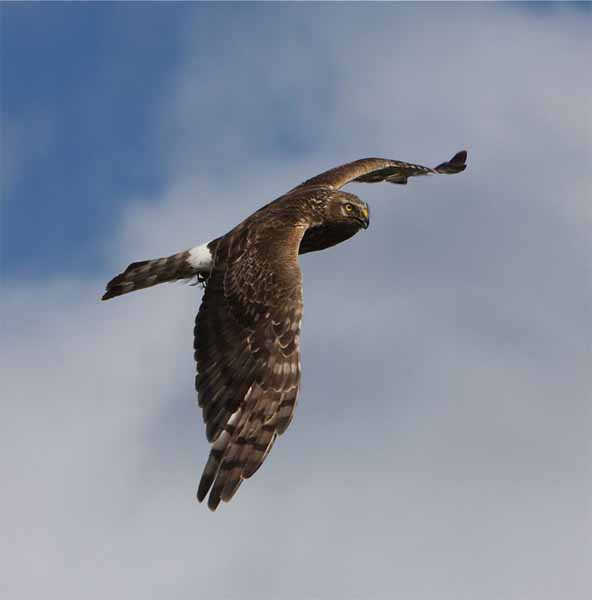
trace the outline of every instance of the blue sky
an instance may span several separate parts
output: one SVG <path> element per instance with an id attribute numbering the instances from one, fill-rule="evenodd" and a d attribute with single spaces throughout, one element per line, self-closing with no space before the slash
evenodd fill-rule
<path id="1" fill-rule="evenodd" d="M 102 598 L 115 588 L 125 597 L 176 597 L 198 592 L 224 598 L 376 598 L 513 600 L 591 597 L 586 553 L 590 531 L 590 345 L 592 288 L 590 80 L 585 77 L 592 54 L 589 3 L 403 4 L 297 4 L 11 3 L 2 5 L 2 285 L 3 477 L 7 485 L 0 559 L 7 567 L 0 589 L 6 597 L 28 597 L 52 590 L 64 597 Z M 413 181 L 407 186 L 350 186 L 373 209 L 370 229 L 332 250 L 302 257 L 305 303 L 302 340 L 303 388 L 294 421 L 256 477 L 244 484 L 233 502 L 213 515 L 193 499 L 208 447 L 193 392 L 192 329 L 201 289 L 180 284 L 160 287 L 106 303 L 98 302 L 106 281 L 132 261 L 166 255 L 219 236 L 264 203 L 326 168 L 364 156 L 381 156 L 434 165 L 466 146 L 470 165 L 463 175 Z"/>
<path id="2" fill-rule="evenodd" d="M 290 97 L 260 105 L 261 98 L 243 87 L 233 97 L 232 111 L 259 122 L 275 114 L 274 127 L 263 131 L 257 151 L 289 156 L 310 151 L 316 142 L 314 133 L 331 109 L 332 66 L 323 53 L 323 39 L 306 38 L 306 24 L 324 10 L 320 7 L 264 6 L 237 3 L 211 4 L 58 4 L 11 4 L 3 6 L 3 84 L 2 109 L 7 167 L 4 210 L 3 258 L 5 274 L 28 273 L 32 276 L 64 269 L 92 268 L 102 260 L 95 243 L 104 230 L 114 226 L 121 208 L 130 194 L 154 195 L 166 184 L 168 172 L 155 131 L 161 105 L 177 69 L 186 56 L 188 21 L 191 25 L 191 49 L 196 55 L 195 77 L 207 77 L 218 68 L 216 62 L 222 57 L 221 71 L 233 75 L 235 64 L 242 68 L 251 41 L 264 39 L 270 45 L 287 41 L 298 46 L 303 63 L 312 62 L 325 70 L 322 82 L 314 69 L 299 79 L 315 99 L 316 111 L 313 130 L 294 120 L 296 110 Z M 563 9 L 559 3 L 525 3 L 506 7 L 510 11 L 525 11 L 547 20 Z M 248 66 L 254 70 L 265 69 L 268 60 L 281 66 L 283 54 L 271 54 Z M 281 28 L 281 40 L 274 40 L 273 29 L 279 23 L 288 23 L 293 14 L 300 26 Z M 240 29 L 243 46 L 233 45 L 221 31 Z M 428 6 L 391 8 L 391 13 L 435 10 Z M 216 114 L 207 135 L 212 135 L 226 115 Z M 574 3 L 573 9 L 588 15 L 590 3 Z M 204 144 L 200 159 L 210 163 L 209 144 Z M 209 118 L 196 109 L 195 122 Z M 341 6 L 339 11 L 353 14 L 356 8 Z M 23 244 L 23 234 L 36 243 Z M 471 10 L 487 13 L 487 6 Z M 241 27 L 241 21 L 250 23 L 246 30 Z M 79 249 L 84 248 L 87 259 L 83 259 Z"/>
<path id="3" fill-rule="evenodd" d="M 52 270 L 57 264 L 77 270 L 86 265 L 77 256 L 82 246 L 95 265 L 100 259 L 93 244 L 104 229 L 112 227 L 127 196 L 132 193 L 153 194 L 164 186 L 169 172 L 156 136 L 155 120 L 187 46 L 187 20 L 191 20 L 192 52 L 196 53 L 195 76 L 207 78 L 220 67 L 234 77 L 235 64 L 241 67 L 248 54 L 217 32 L 241 26 L 244 17 L 250 24 L 246 42 L 267 35 L 267 28 L 289 8 L 233 4 L 208 5 L 118 4 L 93 4 L 87 5 L 7 5 L 4 9 L 4 89 L 2 109 L 6 126 L 6 155 L 16 174 L 9 167 L 4 219 L 9 223 L 4 240 L 4 261 L 8 274 L 23 270 L 34 276 Z M 270 108 L 276 115 L 274 130 L 265 131 L 258 150 L 288 156 L 305 151 L 314 141 L 296 129 L 292 119 L 294 110 L 289 99 L 267 105 L 251 90 L 244 88 L 233 97 L 233 113 L 248 114 L 249 119 L 267 120 Z M 313 73 L 301 81 L 312 88 L 320 122 L 329 102 Z M 226 121 L 227 114 L 216 114 L 214 122 L 196 108 L 193 116 L 196 123 L 204 121 L 214 136 L 218 121 Z M 204 144 L 200 159 L 210 163 L 211 144 Z M 22 246 L 23 231 L 37 242 Z M 294 44 L 303 34 L 296 30 L 289 32 Z M 249 66 L 257 70 L 266 68 L 263 61 Z M 281 62 L 281 56 L 265 56 L 266 60 Z M 314 59 L 312 48 L 306 48 L 310 60 Z M 216 65 L 220 56 L 225 66 Z"/>
<path id="4" fill-rule="evenodd" d="M 81 247 L 90 252 L 95 266 L 98 257 L 92 253 L 93 243 L 104 228 L 113 226 L 119 209 L 129 193 L 139 190 L 149 192 L 163 185 L 165 174 L 159 166 L 158 152 L 151 144 L 153 137 L 151 124 L 156 106 L 163 96 L 170 74 L 181 51 L 179 33 L 185 13 L 192 10 L 190 6 L 167 7 L 156 5 L 133 9 L 132 5 L 95 4 L 65 5 L 4 5 L 3 52 L 3 121 L 8 124 L 6 154 L 16 152 L 16 172 L 9 181 L 4 213 L 5 223 L 9 223 L 4 240 L 4 254 L 9 274 L 23 270 L 36 275 L 69 265 L 79 271 L 83 265 L 81 261 L 71 261 Z M 35 244 L 23 244 L 24 232 Z"/>

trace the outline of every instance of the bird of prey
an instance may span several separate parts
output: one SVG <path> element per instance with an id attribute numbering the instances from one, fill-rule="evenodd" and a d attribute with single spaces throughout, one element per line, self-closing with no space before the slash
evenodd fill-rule
<path id="1" fill-rule="evenodd" d="M 292 418 L 297 399 L 300 380 L 299 338 L 303 305 L 301 272 L 297 255 L 325 249 L 344 241 L 369 226 L 369 207 L 355 195 L 339 190 L 350 182 L 387 182 L 405 185 L 410 177 L 438 174 L 457 174 L 466 168 L 467 151 L 461 151 L 433 169 L 414 164 L 381 158 L 366 158 L 342 165 L 309 179 L 252 214 L 226 234 L 206 243 L 164 258 L 134 262 L 107 284 L 103 300 L 166 282 L 197 277 L 206 287 L 195 323 L 194 348 L 197 366 L 196 389 L 211 450 L 196 493 L 200 503 L 209 493 L 208 506 L 212 510 L 231 499 L 244 479 L 251 477 L 263 463 L 278 436 L 285 432 Z"/>

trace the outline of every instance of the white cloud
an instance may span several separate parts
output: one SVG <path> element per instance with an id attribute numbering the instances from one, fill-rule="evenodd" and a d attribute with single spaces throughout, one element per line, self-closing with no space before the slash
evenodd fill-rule
<path id="1" fill-rule="evenodd" d="M 131 260 L 164 255 L 218 236 L 259 205 L 315 172 L 361 153 L 437 163 L 467 144 L 470 168 L 461 176 L 412 182 L 408 187 L 370 186 L 354 190 L 373 204 L 373 226 L 346 245 L 303 259 L 306 304 L 303 337 L 304 388 L 294 423 L 255 478 L 245 484 L 234 501 L 213 516 L 192 497 L 208 449 L 192 389 L 191 331 L 199 290 L 171 285 L 103 304 L 97 302 L 104 280 L 11 281 L 4 296 L 5 469 L 5 564 L 4 595 L 27 597 L 51 590 L 62 596 L 102 597 L 116 589 L 119 597 L 167 597 L 196 592 L 218 598 L 461 598 L 500 599 L 586 597 L 591 592 L 584 563 L 590 493 L 589 470 L 590 239 L 584 199 L 591 181 L 585 171 L 590 139 L 576 117 L 585 115 L 589 92 L 582 78 L 589 44 L 583 25 L 569 11 L 550 21 L 504 8 L 392 7 L 272 10 L 278 33 L 258 40 L 249 32 L 258 12 L 228 24 L 234 45 L 209 68 L 200 68 L 191 46 L 168 107 L 178 107 L 172 124 L 166 116 L 159 134 L 171 163 L 171 184 L 155 204 L 133 199 L 118 231 L 104 243 L 115 271 Z M 274 124 L 295 113 L 300 128 L 314 127 L 314 146 L 302 158 L 273 157 L 270 150 Z M 298 54 L 304 43 L 292 30 L 292 15 L 315 15 L 309 30 L 319 61 Z M 305 87 L 310 80 L 322 79 L 331 66 L 331 105 L 319 110 Z M 262 91 L 284 105 L 266 126 L 271 100 L 256 101 Z M 198 161 L 211 142 L 219 155 Z M 254 97 L 244 104 L 238 92 L 246 86 Z M 220 116 L 235 107 L 226 124 Z"/>

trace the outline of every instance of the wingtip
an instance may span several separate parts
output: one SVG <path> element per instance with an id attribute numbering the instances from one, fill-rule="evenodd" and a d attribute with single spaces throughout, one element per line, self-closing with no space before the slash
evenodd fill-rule
<path id="1" fill-rule="evenodd" d="M 209 485 L 207 489 L 204 489 L 204 487 L 200 481 L 200 483 L 196 495 L 196 497 L 199 503 L 202 503 L 206 496 L 209 489 Z"/>
<path id="2" fill-rule="evenodd" d="M 212 512 L 215 512 L 220 502 L 220 499 L 212 501 L 211 494 L 207 504 L 208 509 Z M 207 492 L 201 494 L 199 490 L 197 491 L 196 497 L 197 501 L 201 504 L 204 500 L 207 495 Z"/>
<path id="3" fill-rule="evenodd" d="M 466 162 L 468 154 L 466 150 L 464 149 L 455 154 L 451 159 L 439 165 L 434 170 L 443 174 L 454 174 L 462 172 L 466 169 Z"/>
<path id="4" fill-rule="evenodd" d="M 109 285 L 101 298 L 101 301 L 105 301 L 113 298 L 122 295 L 122 291 L 117 288 L 112 287 Z"/>
<path id="5" fill-rule="evenodd" d="M 467 158 L 468 154 L 466 149 L 463 149 L 455 154 L 449 162 L 456 164 L 457 163 L 462 164 L 466 163 Z"/>
<path id="6" fill-rule="evenodd" d="M 219 505 L 221 501 L 221 498 L 219 494 L 216 494 L 210 493 L 207 506 L 210 511 L 215 512 Z"/>
<path id="7" fill-rule="evenodd" d="M 201 503 L 205 500 L 209 493 L 215 478 L 210 471 L 209 472 L 206 467 L 198 485 L 196 497 L 199 503 Z M 218 501 L 214 503 L 213 495 L 210 493 L 208 501 L 208 507 L 212 510 L 216 509 L 220 500 L 218 496 Z"/>

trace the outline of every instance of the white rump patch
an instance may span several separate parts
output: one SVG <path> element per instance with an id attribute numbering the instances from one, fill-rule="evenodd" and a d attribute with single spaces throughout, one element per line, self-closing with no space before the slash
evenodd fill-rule
<path id="1" fill-rule="evenodd" d="M 189 250 L 189 256 L 187 261 L 196 271 L 205 272 L 210 272 L 212 265 L 212 255 L 208 247 L 209 242 L 195 247 Z"/>

